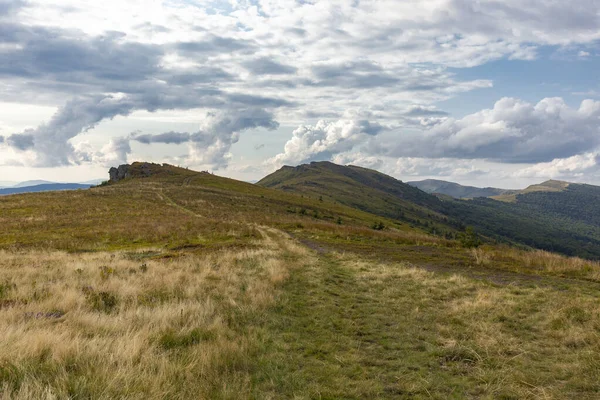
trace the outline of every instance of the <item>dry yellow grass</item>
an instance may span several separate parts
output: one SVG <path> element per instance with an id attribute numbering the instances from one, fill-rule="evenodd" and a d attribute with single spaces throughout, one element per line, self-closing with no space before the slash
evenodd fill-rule
<path id="1" fill-rule="evenodd" d="M 531 273 L 541 275 L 550 275 L 582 279 L 594 281 L 600 281 L 600 262 L 588 260 L 577 257 L 569 257 L 542 250 L 533 250 L 527 251 L 505 246 L 484 246 L 470 251 L 476 265 L 492 265 L 496 268 L 504 268 L 513 270 L 519 272 Z"/>
<path id="2" fill-rule="evenodd" d="M 0 373 L 4 386 L 0 388 L 1 399 L 93 398 L 98 399 L 127 398 L 161 399 L 168 398 L 236 398 L 249 391 L 249 358 L 260 340 L 259 322 L 263 311 L 277 298 L 277 288 L 287 277 L 291 258 L 306 255 L 304 250 L 273 230 L 260 229 L 262 237 L 256 250 L 222 251 L 203 256 L 191 254 L 172 259 L 142 259 L 143 253 L 98 253 L 70 254 L 54 251 L 0 252 Z"/>

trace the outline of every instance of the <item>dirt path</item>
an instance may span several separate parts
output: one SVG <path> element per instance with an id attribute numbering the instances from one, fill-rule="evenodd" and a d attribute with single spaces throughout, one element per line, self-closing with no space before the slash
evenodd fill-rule
<path id="1" fill-rule="evenodd" d="M 165 202 L 166 203 L 171 206 L 173 206 L 179 209 L 183 212 L 198 218 L 207 218 L 202 215 L 198 214 L 191 210 L 183 206 L 178 204 L 165 194 L 162 188 L 158 190 L 157 189 L 156 193 L 160 200 Z"/>
<path id="2" fill-rule="evenodd" d="M 533 286 L 550 287 L 556 289 L 562 289 L 567 285 L 574 284 L 594 290 L 600 289 L 600 283 L 577 279 L 537 275 L 527 274 L 494 268 L 477 266 L 461 266 L 450 264 L 443 265 L 428 263 L 425 264 L 410 262 L 410 265 L 419 268 L 432 272 L 444 274 L 457 274 L 470 278 L 504 286 Z M 340 251 L 334 247 L 315 242 L 309 239 L 303 238 L 288 232 L 289 235 L 300 243 L 320 256 L 327 255 L 328 253 Z M 357 257 L 370 259 L 377 262 L 389 262 L 393 263 L 403 260 L 389 260 L 383 259 L 375 254 L 369 255 L 361 254 L 357 254 Z"/>

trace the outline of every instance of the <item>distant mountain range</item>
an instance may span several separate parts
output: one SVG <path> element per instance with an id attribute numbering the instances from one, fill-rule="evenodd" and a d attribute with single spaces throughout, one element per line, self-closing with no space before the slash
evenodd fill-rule
<path id="1" fill-rule="evenodd" d="M 464 199 L 480 197 L 490 197 L 509 194 L 517 191 L 514 190 L 509 190 L 490 187 L 482 188 L 470 186 L 464 186 L 457 183 L 442 180 L 429 179 L 425 180 L 406 182 L 408 184 L 431 194 L 444 194 L 456 198 L 462 198 Z"/>
<path id="2" fill-rule="evenodd" d="M 33 180 L 16 183 L 18 182 L 2 181 L 0 187 L 0 196 L 5 195 L 24 193 L 49 191 L 68 190 L 87 189 L 102 182 L 101 178 L 81 183 L 59 183 L 42 180 Z"/>
<path id="3" fill-rule="evenodd" d="M 6 195 L 35 192 L 56 191 L 69 190 L 88 189 L 94 185 L 86 184 L 62 183 L 50 183 L 46 184 L 40 184 L 31 186 L 6 188 L 0 189 L 0 196 Z"/>
<path id="4" fill-rule="evenodd" d="M 549 180 L 539 184 L 532 185 L 524 189 L 520 190 L 503 189 L 490 187 L 481 188 L 477 187 L 461 185 L 457 183 L 442 180 L 429 179 L 425 180 L 406 182 L 408 184 L 418 188 L 427 193 L 434 194 L 440 194 L 459 199 L 472 199 L 481 197 L 485 197 L 507 202 L 516 202 L 518 195 L 536 192 L 559 192 L 567 189 L 571 183 L 563 181 L 553 180 Z"/>
<path id="5" fill-rule="evenodd" d="M 92 185 L 97 185 L 103 182 L 106 179 L 94 179 L 89 181 L 79 182 L 59 182 L 43 180 L 31 180 L 19 182 L 13 181 L 0 181 L 0 189 L 13 188 L 21 188 L 49 184 L 69 184 Z"/>

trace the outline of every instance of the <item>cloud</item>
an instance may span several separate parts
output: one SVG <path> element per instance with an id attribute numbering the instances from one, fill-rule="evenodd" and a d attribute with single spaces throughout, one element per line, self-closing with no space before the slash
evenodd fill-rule
<path id="1" fill-rule="evenodd" d="M 15 13 L 20 9 L 26 6 L 26 2 L 21 0 L 0 0 L 0 17 L 5 16 L 11 15 Z"/>
<path id="2" fill-rule="evenodd" d="M 230 158 L 229 152 L 232 145 L 238 141 L 240 132 L 258 128 L 264 128 L 270 130 L 278 129 L 279 124 L 275 120 L 273 114 L 262 109 L 252 109 L 234 110 L 214 112 L 208 112 L 201 123 L 200 130 L 194 133 L 180 132 L 169 132 L 153 135 L 143 135 L 136 133 L 131 135 L 129 139 L 146 144 L 158 143 L 167 144 L 180 144 L 189 143 L 190 152 L 188 157 L 183 157 L 181 161 L 185 161 L 194 165 L 201 165 L 216 169 L 227 168 Z"/>
<path id="3" fill-rule="evenodd" d="M 256 75 L 281 75 L 292 74 L 296 72 L 297 68 L 277 62 L 266 57 L 263 57 L 256 59 L 243 63 L 243 65 L 247 70 Z"/>
<path id="4" fill-rule="evenodd" d="M 384 165 L 384 160 L 378 157 L 367 155 L 360 152 L 356 152 L 354 153 L 345 153 L 337 154 L 332 157 L 331 161 L 337 164 L 344 165 L 354 165 L 376 170 L 380 170 Z"/>
<path id="5" fill-rule="evenodd" d="M 31 129 L 22 133 L 11 135 L 7 141 L 8 145 L 19 150 L 31 150 L 35 153 L 34 166 L 52 167 L 77 163 L 73 146 L 68 141 L 80 133 L 93 128 L 101 121 L 107 118 L 112 118 L 118 115 L 128 115 L 137 107 L 129 98 L 121 96 L 96 96 L 91 97 L 72 100 L 56 112 L 49 122 L 41 125 L 35 129 Z"/>
<path id="6" fill-rule="evenodd" d="M 395 160 L 395 164 L 391 169 L 392 173 L 397 176 L 423 177 L 426 176 L 451 177 L 474 177 L 488 173 L 489 171 L 477 167 L 470 162 L 465 160 L 445 159 L 415 158 L 417 157 L 406 157 Z"/>
<path id="7" fill-rule="evenodd" d="M 144 144 L 160 143 L 167 144 L 180 144 L 189 142 L 192 135 L 188 133 L 184 132 L 177 132 L 171 131 L 163 133 L 154 135 L 144 134 L 136 134 L 132 135 L 131 139 Z"/>
<path id="8" fill-rule="evenodd" d="M 516 171 L 512 176 L 518 178 L 554 179 L 575 180 L 579 180 L 585 177 L 589 178 L 600 175 L 600 154 L 597 152 L 590 152 L 565 158 L 561 158 L 555 159 L 549 162 L 539 163 Z"/>
<path id="9" fill-rule="evenodd" d="M 444 117 L 448 116 L 448 113 L 437 109 L 433 106 L 413 105 L 408 108 L 404 115 L 410 117 Z"/>
<path id="10" fill-rule="evenodd" d="M 127 163 L 128 159 L 128 156 L 131 152 L 130 142 L 128 138 L 113 138 L 108 144 L 101 149 L 99 153 L 94 156 L 94 161 L 101 163 L 105 167 L 109 167 L 116 166 Z"/>
<path id="11" fill-rule="evenodd" d="M 285 126 L 305 126 L 297 129 L 278 160 L 287 162 L 330 157 L 361 149 L 367 156 L 482 157 L 505 162 L 545 161 L 581 153 L 585 141 L 596 145 L 593 111 L 573 110 L 563 104 L 555 113 L 541 104 L 524 106 L 499 103 L 492 109 L 455 120 L 432 105 L 470 90 L 493 87 L 490 79 L 464 79 L 451 68 L 466 68 L 501 59 L 534 59 L 542 46 L 589 50 L 600 38 L 597 0 L 582 0 L 569 5 L 549 0 L 524 4 L 521 0 L 489 1 L 398 2 L 393 0 L 334 0 L 325 2 L 291 1 L 230 2 L 225 6 L 209 2 L 100 2 L 92 8 L 80 6 L 78 1 L 64 0 L 59 7 L 40 0 L 0 0 L 0 101 L 58 106 L 55 116 L 33 130 L 6 134 L 4 143 L 34 166 L 59 166 L 100 160 L 96 154 L 103 151 L 121 159 L 126 146 L 115 142 L 111 148 L 82 150 L 71 145 L 72 139 L 111 118 L 126 117 L 136 111 L 180 110 L 188 113 L 210 112 L 198 132 L 170 132 L 168 127 L 160 136 L 138 135 L 136 141 L 149 144 L 186 143 L 191 147 L 189 157 L 223 166 L 216 157 L 226 157 L 239 132 L 258 127 L 275 129 L 278 120 Z M 383 126 L 396 126 L 397 138 L 379 129 Z M 369 117 L 343 116 L 351 108 Z M 328 123 L 315 121 L 326 118 L 340 121 Z M 266 119 L 243 119 L 262 114 Z M 361 121 L 373 121 L 372 126 L 361 125 Z"/>
<path id="12" fill-rule="evenodd" d="M 115 81 L 142 81 L 159 72 L 159 64 L 165 49 L 152 45 L 123 41 L 124 34 L 117 32 L 111 32 L 95 37 L 87 37 L 79 32 L 47 27 L 30 27 L 13 23 L 0 23 L 0 35 L 5 43 L 12 43 L 14 46 L 4 50 L 2 54 L 3 61 L 0 65 L 0 77 L 45 78 L 67 83 L 79 83 L 89 85 L 99 84 L 103 86 L 108 85 Z"/>
<path id="13" fill-rule="evenodd" d="M 548 161 L 580 154 L 600 145 L 600 102 L 585 99 L 577 109 L 571 108 L 560 98 L 546 98 L 534 105 L 518 99 L 504 98 L 495 103 L 494 108 L 483 110 L 460 119 L 448 118 L 422 133 L 398 133 L 395 139 L 396 143 L 393 147 L 388 143 L 372 143 L 371 150 L 376 153 L 399 157 L 415 156 L 420 157 L 443 158 L 485 159 L 508 163 L 532 163 Z"/>
<path id="14" fill-rule="evenodd" d="M 321 63 L 317 64 L 312 67 L 312 72 L 316 79 L 309 84 L 316 86 L 338 86 L 348 88 L 370 88 L 382 86 L 393 86 L 400 82 L 399 78 L 391 74 L 380 66 L 370 62 L 361 61 L 363 62 L 335 63 Z"/>
<path id="15" fill-rule="evenodd" d="M 27 133 L 20 134 L 14 134 L 10 136 L 6 139 L 7 144 L 15 149 L 23 151 L 28 150 L 34 147 L 34 138 L 33 134 Z"/>
<path id="16" fill-rule="evenodd" d="M 331 159 L 334 155 L 352 150 L 357 145 L 361 143 L 369 137 L 376 136 L 386 128 L 382 125 L 363 119 L 357 119 L 358 116 L 347 113 L 345 118 L 332 122 L 321 120 L 315 125 L 302 125 L 293 131 L 291 139 L 285 144 L 283 153 L 277 155 L 267 162 L 276 165 L 302 163 L 304 162 Z"/>
<path id="17" fill-rule="evenodd" d="M 208 39 L 193 41 L 182 42 L 177 44 L 176 48 L 184 54 L 192 56 L 200 54 L 229 52 L 242 51 L 247 52 L 252 51 L 256 45 L 251 41 L 226 37 L 222 37 L 211 35 Z"/>

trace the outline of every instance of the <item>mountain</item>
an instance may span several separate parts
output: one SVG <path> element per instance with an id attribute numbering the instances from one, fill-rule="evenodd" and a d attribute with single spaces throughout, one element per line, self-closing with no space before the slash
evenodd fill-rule
<path id="1" fill-rule="evenodd" d="M 414 187 L 377 171 L 356 166 L 343 166 L 328 162 L 314 162 L 296 167 L 285 166 L 259 181 L 256 185 L 273 188 L 321 199 L 325 201 L 336 202 L 377 215 L 395 220 L 401 223 L 417 226 L 432 232 L 442 233 L 448 231 L 455 231 L 458 225 L 454 225 L 443 214 L 444 206 L 441 200 Z"/>
<path id="2" fill-rule="evenodd" d="M 49 184 L 53 184 L 57 182 L 54 182 L 43 180 L 29 180 L 31 181 L 26 181 L 18 183 L 12 186 L 12 188 L 20 188 L 33 186 Z"/>
<path id="3" fill-rule="evenodd" d="M 407 182 L 407 184 L 418 188 L 428 193 L 434 194 L 444 194 L 456 198 L 492 197 L 514 192 L 512 190 L 502 189 L 490 187 L 482 188 L 461 185 L 453 182 L 431 179 Z"/>
<path id="4" fill-rule="evenodd" d="M 0 196 L 6 195 L 35 192 L 56 191 L 68 190 L 87 189 L 93 185 L 85 184 L 59 183 L 49 183 L 47 184 L 40 184 L 29 186 L 20 186 L 0 189 Z"/>
<path id="5" fill-rule="evenodd" d="M 435 196 L 379 172 L 355 166 L 341 166 L 326 162 L 318 162 L 294 167 L 284 167 L 259 181 L 258 185 L 269 187 L 342 204 L 394 220 L 399 228 L 407 225 L 420 228 L 428 232 L 447 237 L 458 237 L 466 226 L 472 226 L 477 233 L 493 241 L 532 247 L 592 259 L 600 259 L 600 187 L 574 184 L 558 181 L 550 181 L 534 185 L 515 194 L 505 194 L 504 202 L 491 198 L 477 197 L 470 200 L 455 199 L 447 195 Z"/>

